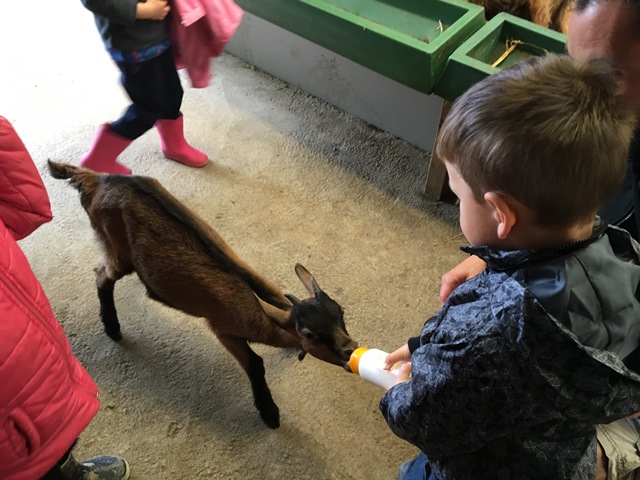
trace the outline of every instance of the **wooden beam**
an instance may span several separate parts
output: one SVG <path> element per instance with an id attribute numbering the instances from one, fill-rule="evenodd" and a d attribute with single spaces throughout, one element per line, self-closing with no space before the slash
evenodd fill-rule
<path id="1" fill-rule="evenodd" d="M 455 202 L 455 198 L 448 185 L 448 176 L 444 164 L 436 154 L 436 143 L 435 141 L 428 167 L 424 193 L 428 196 L 435 199 L 451 203 Z M 436 133 L 436 142 L 439 131 L 444 119 L 449 112 L 453 102 L 445 100 L 442 106 L 438 129 Z"/>

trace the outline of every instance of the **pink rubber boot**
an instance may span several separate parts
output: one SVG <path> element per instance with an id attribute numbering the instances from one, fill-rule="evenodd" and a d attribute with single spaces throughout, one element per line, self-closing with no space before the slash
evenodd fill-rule
<path id="1" fill-rule="evenodd" d="M 106 123 L 101 126 L 90 149 L 80 161 L 80 166 L 99 172 L 115 174 L 129 175 L 132 173 L 130 169 L 117 162 L 117 158 L 120 153 L 125 150 L 128 145 L 133 141 L 117 134 L 110 129 L 111 123 Z"/>
<path id="2" fill-rule="evenodd" d="M 207 164 L 208 158 L 206 154 L 190 146 L 184 137 L 183 120 L 184 116 L 181 116 L 174 120 L 168 119 L 158 120 L 155 125 L 158 131 L 161 141 L 161 148 L 163 153 L 166 158 L 177 161 L 191 167 L 202 167 Z"/>

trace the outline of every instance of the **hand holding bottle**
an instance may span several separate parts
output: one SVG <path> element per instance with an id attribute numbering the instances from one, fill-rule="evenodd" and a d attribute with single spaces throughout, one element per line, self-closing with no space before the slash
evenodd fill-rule
<path id="1" fill-rule="evenodd" d="M 400 365 L 395 385 L 411 380 L 412 376 L 412 366 L 411 362 L 404 362 Z"/>
<path id="2" fill-rule="evenodd" d="M 350 370 L 354 373 L 360 375 L 363 379 L 375 384 L 387 390 L 398 383 L 408 380 L 411 376 L 411 364 L 401 358 L 410 358 L 408 347 L 406 345 L 406 351 L 399 352 L 402 348 L 390 354 L 377 349 L 369 349 L 365 347 L 360 347 L 353 352 L 349 364 Z M 390 363 L 389 358 L 390 356 L 392 361 L 396 357 L 401 359 Z"/>
<path id="3" fill-rule="evenodd" d="M 411 356 L 409 349 L 408 343 L 401 346 L 401 347 L 387 355 L 384 365 L 384 369 L 388 370 L 394 365 L 399 362 L 410 362 Z"/>
<path id="4" fill-rule="evenodd" d="M 388 371 L 399 363 L 400 363 L 395 384 L 403 383 L 411 379 L 411 355 L 409 349 L 408 344 L 405 344 L 389 354 L 386 359 L 383 368 Z"/>

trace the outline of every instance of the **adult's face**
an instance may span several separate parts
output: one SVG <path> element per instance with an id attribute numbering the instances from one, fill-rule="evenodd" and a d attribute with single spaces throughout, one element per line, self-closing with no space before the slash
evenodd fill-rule
<path id="1" fill-rule="evenodd" d="M 581 59 L 602 58 L 611 62 L 621 75 L 623 93 L 640 119 L 640 30 L 638 26 L 640 21 L 640 15 L 637 8 L 619 4 L 616 0 L 606 1 L 601 1 L 601 3 L 589 6 L 585 10 L 572 12 L 569 22 L 568 31 L 568 53 L 575 58 Z"/>

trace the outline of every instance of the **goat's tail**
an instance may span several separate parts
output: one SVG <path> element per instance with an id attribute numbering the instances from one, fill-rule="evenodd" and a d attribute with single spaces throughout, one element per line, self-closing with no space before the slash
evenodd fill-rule
<path id="1" fill-rule="evenodd" d="M 58 163 L 48 160 L 48 168 L 53 178 L 60 179 L 68 179 L 70 185 L 76 188 L 81 194 L 84 203 L 92 198 L 99 185 L 99 174 L 91 170 L 75 166 L 68 164 Z"/>

